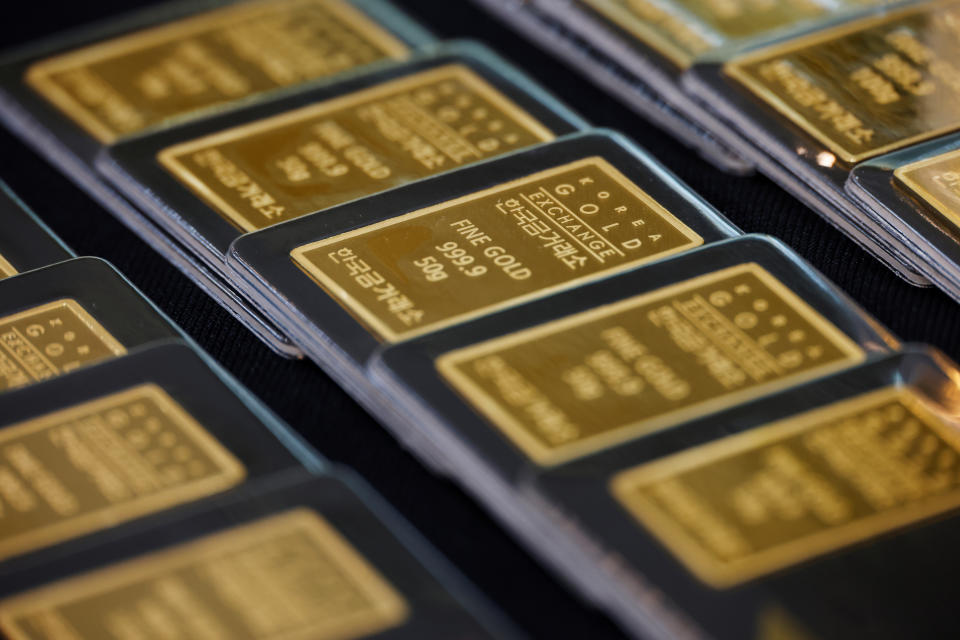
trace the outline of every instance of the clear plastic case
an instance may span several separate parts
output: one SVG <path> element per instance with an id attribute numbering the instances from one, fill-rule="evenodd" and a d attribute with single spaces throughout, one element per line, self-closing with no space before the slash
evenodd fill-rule
<path id="1" fill-rule="evenodd" d="M 30 385 L 106 359 L 118 357 L 133 349 L 153 342 L 184 337 L 183 333 L 117 271 L 109 263 L 97 258 L 76 258 L 0 280 L 0 325 L 4 334 L 0 355 L 3 363 L 0 390 Z"/>
<path id="2" fill-rule="evenodd" d="M 846 183 L 846 192 L 869 211 L 879 224 L 885 225 L 907 245 L 921 273 L 935 285 L 956 300 L 960 300 L 960 237 L 954 212 L 958 210 L 952 194 L 953 157 L 960 144 L 960 136 L 951 135 L 860 163 L 852 169 Z"/>

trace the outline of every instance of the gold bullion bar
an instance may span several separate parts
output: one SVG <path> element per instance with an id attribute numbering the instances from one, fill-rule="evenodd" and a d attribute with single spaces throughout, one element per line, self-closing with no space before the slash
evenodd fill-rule
<path id="1" fill-rule="evenodd" d="M 888 387 L 778 422 L 737 434 L 622 472 L 611 480 L 612 494 L 701 580 L 717 588 L 726 588 L 876 536 L 960 506 L 960 437 L 955 426 L 945 421 L 910 390 Z"/>
<path id="2" fill-rule="evenodd" d="M 203 109 L 256 96 L 271 90 L 339 73 L 386 58 L 406 58 L 409 48 L 345 0 L 261 0 L 218 9 L 71 51 L 33 64 L 26 73 L 27 83 L 100 142 L 107 144 L 159 123 Z"/>
<path id="3" fill-rule="evenodd" d="M 461 64 L 451 64 L 424 71 L 162 150 L 158 162 L 220 214 L 243 231 L 252 231 L 441 172 L 551 139 L 555 135 L 474 71 Z"/>
<path id="4" fill-rule="evenodd" d="M 0 499 L 5 508 L 0 514 L 0 560 L 32 551 L 141 516 L 220 492 L 241 483 L 246 474 L 243 466 L 167 393 L 154 384 L 146 384 L 0 429 Z"/>
<path id="5" fill-rule="evenodd" d="M 917 197 L 926 202 L 955 226 L 960 226 L 960 149 L 899 167 L 894 172 L 894 176 Z"/>
<path id="6" fill-rule="evenodd" d="M 442 377 L 534 462 L 544 466 L 559 463 L 623 442 L 859 362 L 865 357 L 860 347 L 759 265 L 746 262 L 641 295 L 445 354 L 436 363 Z"/>
<path id="7" fill-rule="evenodd" d="M 0 278 L 5 278 L 14 275 L 18 273 L 14 266 L 0 254 Z"/>
<path id="8" fill-rule="evenodd" d="M 409 614 L 405 600 L 332 526 L 312 510 L 301 508 L 276 515 L 51 585 L 0 603 L 0 628 L 13 640 L 91 640 L 109 637 L 141 637 L 146 630 L 159 637 L 229 638 L 233 640 L 346 640 L 373 635 L 401 624 Z"/>
<path id="9" fill-rule="evenodd" d="M 705 0 L 675 0 L 664 2 L 657 0 L 581 0 L 588 6 L 622 29 L 659 53 L 682 69 L 688 68 L 696 57 L 735 40 L 751 37 L 827 14 L 828 8 L 814 0 L 791 0 L 771 2 L 767 0 L 734 0 L 727 2 L 717 2 Z"/>
<path id="10" fill-rule="evenodd" d="M 304 246 L 291 251 L 292 260 L 381 339 L 397 341 L 583 283 L 703 244 L 702 239 L 602 157 L 592 156 Z"/>
<path id="11" fill-rule="evenodd" d="M 74 299 L 61 299 L 0 318 L 0 391 L 20 387 L 42 381 L 99 361 L 126 353 L 126 349 Z"/>
<path id="12" fill-rule="evenodd" d="M 843 161 L 851 163 L 951 131 L 960 124 L 960 1 L 943 0 L 915 5 L 877 17 L 868 18 L 768 47 L 735 59 L 725 65 L 725 72 L 824 145 Z M 829 166 L 830 159 L 819 160 Z"/>

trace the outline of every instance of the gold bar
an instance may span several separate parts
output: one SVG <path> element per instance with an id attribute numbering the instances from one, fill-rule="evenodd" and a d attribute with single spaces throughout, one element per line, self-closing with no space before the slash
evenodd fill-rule
<path id="1" fill-rule="evenodd" d="M 472 70 L 461 64 L 451 64 L 421 72 L 168 148 L 158 154 L 159 163 L 241 231 L 252 231 L 412 181 L 554 138 L 554 134 Z"/>
<path id="2" fill-rule="evenodd" d="M 740 433 L 622 472 L 611 481 L 611 490 L 618 501 L 703 581 L 717 588 L 727 588 L 959 507 L 960 491 L 957 478 L 960 465 L 960 439 L 955 426 L 945 421 L 910 390 L 889 387 L 775 423 Z"/>
<path id="3" fill-rule="evenodd" d="M 828 8 L 813 0 L 732 0 L 724 2 L 705 0 L 671 0 L 664 2 L 657 0 L 582 0 L 588 5 L 613 23 L 662 55 L 682 69 L 688 68 L 696 57 L 738 39 L 745 39 L 827 14 Z"/>
<path id="4" fill-rule="evenodd" d="M 293 249 L 291 259 L 342 305 L 383 340 L 396 341 L 493 312 L 524 301 L 575 286 L 703 244 L 703 240 L 603 158 L 594 156 L 555 167 L 532 175 Z"/>
<path id="5" fill-rule="evenodd" d="M 913 195 L 929 205 L 941 214 L 953 225 L 960 227 L 960 150 L 957 150 L 905 165 L 896 169 L 894 175 Z"/>
<path id="6" fill-rule="evenodd" d="M 5 509 L 0 514 L 0 560 L 109 527 L 131 519 L 223 491 L 240 483 L 246 475 L 245 468 L 175 401 L 158 386 L 146 384 L 0 429 L 0 501 Z"/>
<path id="7" fill-rule="evenodd" d="M 28 84 L 101 143 L 108 144 L 152 126 L 203 109 L 251 98 L 274 89 L 336 74 L 386 58 L 406 58 L 409 48 L 345 0 L 260 0 L 222 8 L 95 44 L 35 63 L 25 74 Z"/>
<path id="8" fill-rule="evenodd" d="M 737 58 L 725 65 L 725 72 L 786 118 L 825 145 L 843 161 L 852 163 L 960 128 L 960 2 L 954 0 L 924 3 L 788 41 Z"/>
<path id="9" fill-rule="evenodd" d="M 557 464 L 707 414 L 861 361 L 865 355 L 855 343 L 758 264 L 746 263 L 684 281 L 658 290 L 445 354 L 435 362 L 441 376 L 536 464 Z"/>
<path id="10" fill-rule="evenodd" d="M 110 637 L 228 638 L 232 640 L 350 640 L 378 633 L 400 625 L 409 615 L 408 605 L 389 583 L 331 525 L 310 509 L 302 508 L 262 519 L 165 550 L 53 584 L 0 603 L 0 628 L 13 640 L 97 640 Z"/>
<path id="11" fill-rule="evenodd" d="M 78 303 L 71 299 L 63 299 L 35 307 L 0 319 L 0 391 L 20 387 L 51 378 L 84 366 L 126 353 L 126 349 Z"/>

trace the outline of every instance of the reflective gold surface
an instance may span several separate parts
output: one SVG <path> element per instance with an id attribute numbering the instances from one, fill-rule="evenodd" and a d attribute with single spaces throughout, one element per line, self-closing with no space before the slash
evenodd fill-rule
<path id="1" fill-rule="evenodd" d="M 797 39 L 737 58 L 725 66 L 726 71 L 769 105 L 825 145 L 843 161 L 856 162 L 960 127 L 960 2 L 953 0 L 927 3 Z"/>
<path id="2" fill-rule="evenodd" d="M 141 386 L 0 429 L 0 559 L 42 547 L 114 525 L 120 522 L 221 491 L 240 483 L 246 474 L 242 466 L 163 390 L 151 384 Z"/>
<path id="3" fill-rule="evenodd" d="M 0 319 L 0 391 L 32 384 L 108 358 L 124 354 L 126 350 L 82 307 L 73 299 L 63 299 L 35 307 Z"/>
<path id="4" fill-rule="evenodd" d="M 233 640 L 348 640 L 372 635 L 400 624 L 409 614 L 404 600 L 358 552 L 320 516 L 306 508 L 270 517 L 52 585 L 0 603 L 0 628 L 13 640 L 99 640 L 105 638 L 219 638 Z"/>
<path id="5" fill-rule="evenodd" d="M 294 261 L 341 304 L 381 338 L 394 341 L 494 311 L 505 306 L 594 279 L 702 244 L 703 240 L 601 157 L 590 157 L 295 249 L 291 254 Z"/>
<path id="6" fill-rule="evenodd" d="M 664 2 L 657 0 L 580 0 L 609 20 L 682 68 L 688 67 L 697 56 L 741 38 L 747 38 L 828 14 L 829 8 L 814 0 L 675 0 Z"/>
<path id="7" fill-rule="evenodd" d="M 438 372 L 478 411 L 484 415 L 533 461 L 545 465 L 565 461 L 615 444 L 860 361 L 864 357 L 860 348 L 785 286 L 756 264 L 749 262 L 443 355 L 437 361 Z"/>
<path id="8" fill-rule="evenodd" d="M 900 167 L 894 171 L 895 177 L 914 195 L 927 203 L 954 225 L 960 226 L 960 149 Z"/>
<path id="9" fill-rule="evenodd" d="M 618 500 L 698 577 L 717 588 L 727 587 L 960 506 L 960 436 L 954 424 L 946 423 L 908 390 L 887 388 L 767 426 L 756 428 L 623 472 L 613 479 L 611 489 Z"/>
<path id="10" fill-rule="evenodd" d="M 25 79 L 37 91 L 98 140 L 105 144 L 153 125 L 201 109 L 251 97 L 270 90 L 346 71 L 387 57 L 402 58 L 409 52 L 406 46 L 343 0 L 261 0 L 223 8 L 110 40 L 38 62 L 29 68 Z"/>
<path id="11" fill-rule="evenodd" d="M 17 274 L 17 270 L 0 254 L 0 278 L 5 278 Z"/>
<path id="12" fill-rule="evenodd" d="M 166 149 L 158 155 L 160 163 L 217 211 L 243 231 L 251 231 L 451 169 L 554 138 L 553 134 L 472 70 L 463 65 L 451 64 L 383 83 L 366 89 Z"/>

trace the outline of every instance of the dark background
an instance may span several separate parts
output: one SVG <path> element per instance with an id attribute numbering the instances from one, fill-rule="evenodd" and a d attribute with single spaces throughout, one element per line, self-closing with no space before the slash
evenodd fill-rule
<path id="1" fill-rule="evenodd" d="M 0 177 L 79 254 L 106 257 L 281 417 L 310 440 L 328 458 L 355 468 L 496 604 L 534 638 L 616 638 L 622 636 L 604 617 L 580 604 L 549 576 L 457 487 L 430 474 L 319 370 L 307 362 L 292 362 L 277 357 L 192 284 L 59 173 L 4 130 L 0 129 Z M 931 343 L 956 359 L 960 354 L 960 308 L 939 291 L 909 286 L 764 177 L 737 178 L 722 174 L 685 148 L 465 0 L 395 0 L 441 38 L 466 37 L 483 41 L 523 69 L 594 124 L 617 129 L 629 134 L 745 231 L 767 233 L 782 238 L 904 340 Z M 61 0 L 23 0 L 5 3 L 0 25 L 0 46 L 5 49 L 69 28 L 151 4 L 143 0 L 103 0 L 88 2 Z"/>

